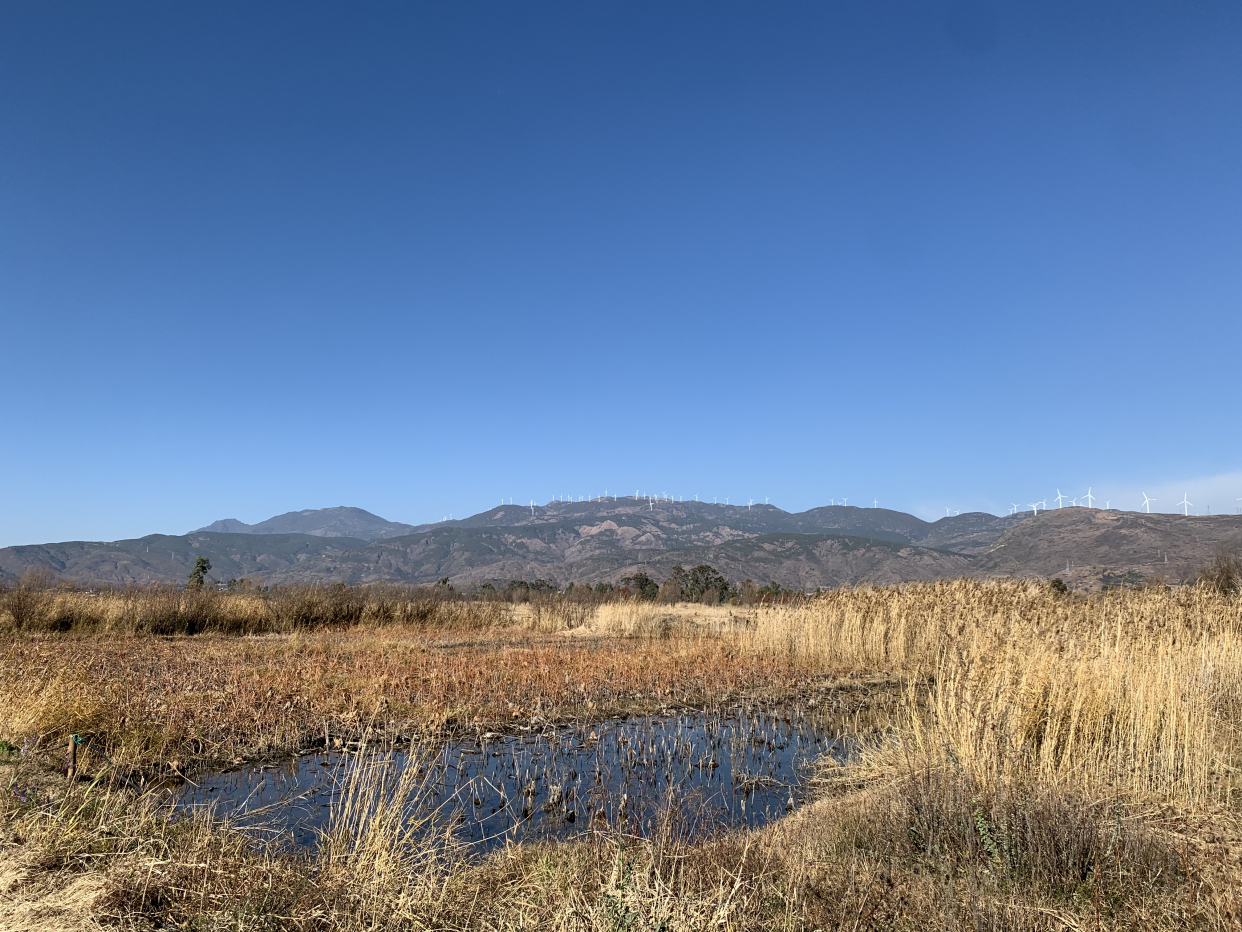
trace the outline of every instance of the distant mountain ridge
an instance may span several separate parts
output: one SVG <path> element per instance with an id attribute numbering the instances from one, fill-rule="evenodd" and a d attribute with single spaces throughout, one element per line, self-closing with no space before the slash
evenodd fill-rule
<path id="1" fill-rule="evenodd" d="M 279 515 L 250 526 L 234 518 L 221 519 L 190 533 L 275 534 L 301 533 L 319 537 L 345 537 L 369 541 L 404 536 L 417 532 L 420 528 L 410 525 L 386 520 L 360 508 L 343 506 L 322 509 L 311 509 Z"/>
<path id="2" fill-rule="evenodd" d="M 1148 515 L 1077 508 L 1002 516 L 973 513 L 928 522 L 895 510 L 833 505 L 790 514 L 770 505 L 738 506 L 693 502 L 612 499 L 538 506 L 500 506 L 462 520 L 415 526 L 392 522 L 355 507 L 291 512 L 251 526 L 228 518 L 186 535 L 155 535 L 127 541 L 54 543 L 0 549 L 0 581 L 13 581 L 29 568 L 45 567 L 61 578 L 113 585 L 182 583 L 199 555 L 211 559 L 213 579 L 259 578 L 270 584 L 341 582 L 427 584 L 444 577 L 466 589 L 486 582 L 503 586 L 508 580 L 544 578 L 560 582 L 615 582 L 639 570 L 661 578 L 675 565 L 711 564 L 736 582 L 747 578 L 799 588 L 967 576 L 1062 577 L 1079 589 L 1159 577 L 1174 582 L 1190 578 L 1219 545 L 1242 546 L 1242 518 Z"/>

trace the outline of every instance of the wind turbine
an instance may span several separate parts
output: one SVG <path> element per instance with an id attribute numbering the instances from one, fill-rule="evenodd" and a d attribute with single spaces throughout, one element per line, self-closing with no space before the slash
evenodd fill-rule
<path id="1" fill-rule="evenodd" d="M 749 499 L 748 502 L 748 511 L 751 510 L 751 506 L 753 505 L 753 499 Z"/>
<path id="2" fill-rule="evenodd" d="M 1155 502 L 1156 500 L 1150 498 L 1144 493 L 1142 493 L 1144 500 L 1143 505 L 1146 510 L 1146 512 L 1150 514 L 1150 504 Z"/>
<path id="3" fill-rule="evenodd" d="M 1088 502 L 1087 503 L 1086 507 L 1091 508 L 1094 498 L 1091 493 L 1091 488 L 1090 486 L 1088 492 L 1084 499 Z"/>
<path id="4" fill-rule="evenodd" d="M 1011 503 L 1011 510 L 1010 514 L 1016 513 L 1018 507 L 1015 503 Z"/>
<path id="5" fill-rule="evenodd" d="M 1027 503 L 1034 511 L 1035 515 L 1039 514 L 1038 513 L 1038 508 L 1040 503 Z"/>
<path id="6" fill-rule="evenodd" d="M 878 500 L 873 500 L 873 508 L 879 507 L 878 506 Z"/>
<path id="7" fill-rule="evenodd" d="M 1062 500 L 1068 497 L 1062 495 L 1058 487 L 1057 494 L 1056 499 L 1059 510 L 1062 506 Z"/>
<path id="8" fill-rule="evenodd" d="M 533 499 L 529 502 L 532 513 L 532 516 L 534 516 L 534 506 Z"/>
<path id="9" fill-rule="evenodd" d="M 848 503 L 848 498 L 843 498 L 842 503 L 843 501 L 843 505 L 847 505 Z"/>
<path id="10" fill-rule="evenodd" d="M 1188 508 L 1194 503 L 1189 503 L 1186 495 L 1188 494 L 1184 493 L 1183 501 L 1177 504 L 1184 507 L 1184 516 L 1188 516 Z"/>

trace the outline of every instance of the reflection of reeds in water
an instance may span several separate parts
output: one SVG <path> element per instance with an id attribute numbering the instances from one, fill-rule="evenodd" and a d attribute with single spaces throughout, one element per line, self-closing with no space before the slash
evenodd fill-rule
<path id="1" fill-rule="evenodd" d="M 817 755 L 832 744 L 825 734 L 817 734 L 800 710 L 770 711 L 737 709 L 726 712 L 644 717 L 526 735 L 424 745 L 394 754 L 360 752 L 338 767 L 327 830 L 318 836 L 333 858 L 375 859 L 368 851 L 384 851 L 384 858 L 434 839 L 455 857 L 484 853 L 514 841 L 572 837 L 601 830 L 636 837 L 659 831 L 670 805 L 677 810 L 681 835 L 703 837 L 740 824 L 757 825 L 784 814 Z M 287 824 L 309 830 L 318 812 L 313 807 Z M 313 766 L 303 771 L 302 788 L 315 795 Z"/>

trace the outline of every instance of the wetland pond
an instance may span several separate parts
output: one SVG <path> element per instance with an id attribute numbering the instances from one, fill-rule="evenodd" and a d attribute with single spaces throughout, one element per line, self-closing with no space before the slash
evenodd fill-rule
<path id="1" fill-rule="evenodd" d="M 176 801 L 181 810 L 205 808 L 283 843 L 305 848 L 315 847 L 347 791 L 353 767 L 416 768 L 417 788 L 407 806 L 412 819 L 433 814 L 440 825 L 453 821 L 457 836 L 484 852 L 517 840 L 568 838 L 600 828 L 645 835 L 672 810 L 680 831 L 699 833 L 722 827 L 756 827 L 781 816 L 801 802 L 816 760 L 824 755 L 846 757 L 846 746 L 812 707 L 793 705 L 762 708 L 738 707 L 717 711 L 680 711 L 556 727 L 519 733 L 442 741 L 411 751 L 319 752 L 281 763 L 248 766 L 214 775 L 180 788 Z"/>

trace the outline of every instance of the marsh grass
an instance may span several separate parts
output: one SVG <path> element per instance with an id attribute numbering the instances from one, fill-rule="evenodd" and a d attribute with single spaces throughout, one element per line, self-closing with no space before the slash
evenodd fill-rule
<path id="1" fill-rule="evenodd" d="M 804 689 L 826 676 L 848 684 L 886 673 L 903 683 L 881 729 L 857 735 L 859 759 L 823 766 L 823 799 L 758 832 L 687 838 L 671 819 L 647 839 L 603 831 L 581 843 L 517 845 L 481 860 L 462 853 L 445 825 L 410 817 L 418 770 L 356 769 L 316 860 L 302 860 L 248 847 L 227 829 L 194 820 L 176 823 L 100 778 L 94 803 L 4 804 L 8 847 L 0 865 L 20 864 L 21 881 L 6 888 L 17 910 L 81 886 L 96 913 L 137 925 L 158 916 L 198 928 L 781 929 L 1237 929 L 1242 915 L 1242 830 L 1239 826 L 1242 702 L 1242 599 L 1216 586 L 1129 590 L 1083 599 L 1033 584 L 958 582 L 835 591 L 805 603 L 738 610 L 614 603 L 569 610 L 503 606 L 485 620 L 471 609 L 445 609 L 399 624 L 372 612 L 336 631 L 297 626 L 277 637 L 162 639 L 20 633 L 9 640 L 0 670 L 0 736 L 17 745 L 37 734 L 53 750 L 67 728 L 124 736 L 136 760 L 156 749 L 194 752 L 194 740 L 224 743 L 229 729 L 268 736 L 320 729 L 326 712 L 364 728 L 401 714 L 421 721 L 602 713 L 637 701 L 698 701 L 772 687 Z M 145 751 L 139 739 L 154 716 L 163 722 Z"/>
<path id="2" fill-rule="evenodd" d="M 233 636 L 288 633 L 359 626 L 398 625 L 418 629 L 480 630 L 509 623 L 511 612 L 508 603 L 459 599 L 434 588 L 377 586 L 351 587 L 340 585 L 278 587 L 266 592 L 223 592 L 213 589 L 188 590 L 170 587 L 158 587 L 95 591 L 19 585 L 0 592 L 0 628 L 22 633 L 76 633 L 94 635 L 187 635 L 214 633 Z"/>

